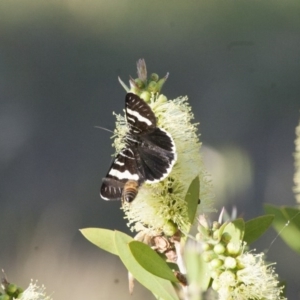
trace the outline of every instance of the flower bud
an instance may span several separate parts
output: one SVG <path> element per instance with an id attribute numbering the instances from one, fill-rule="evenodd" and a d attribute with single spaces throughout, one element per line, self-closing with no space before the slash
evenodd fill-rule
<path id="1" fill-rule="evenodd" d="M 226 249 L 224 245 L 221 243 L 219 243 L 215 245 L 214 248 L 214 252 L 217 254 L 222 254 L 224 253 Z"/>
<path id="2" fill-rule="evenodd" d="M 214 220 L 212 227 L 213 230 L 219 229 L 221 225 L 219 222 L 215 221 Z"/>
<path id="3" fill-rule="evenodd" d="M 245 266 L 241 261 L 239 255 L 236 259 L 237 263 L 237 269 L 239 269 L 240 270 L 245 268 Z"/>
<path id="4" fill-rule="evenodd" d="M 215 240 L 219 240 L 220 238 L 220 231 L 221 230 L 217 229 L 213 231 L 213 239 Z"/>
<path id="5" fill-rule="evenodd" d="M 178 228 L 172 221 L 168 221 L 165 225 L 164 223 L 163 230 L 164 234 L 168 236 L 172 236 L 177 232 Z"/>
<path id="6" fill-rule="evenodd" d="M 220 288 L 221 287 L 219 281 L 217 280 L 213 280 L 212 285 L 213 286 L 211 286 L 213 290 L 218 291 Z"/>
<path id="7" fill-rule="evenodd" d="M 157 100 L 157 102 L 162 103 L 166 103 L 168 100 L 166 96 L 162 94 L 160 94 Z"/>
<path id="8" fill-rule="evenodd" d="M 240 252 L 241 248 L 239 244 L 231 242 L 229 242 L 226 247 L 229 254 L 232 255 L 238 255 Z"/>
<path id="9" fill-rule="evenodd" d="M 153 81 L 157 82 L 159 79 L 159 78 L 158 74 L 154 73 L 153 72 L 150 76 L 150 80 Z"/>
<path id="10" fill-rule="evenodd" d="M 147 103 L 151 102 L 150 101 L 151 95 L 149 92 L 145 91 L 140 94 L 140 98 L 142 99 Z"/>
<path id="11" fill-rule="evenodd" d="M 235 279 L 236 277 L 234 273 L 230 271 L 227 270 L 227 271 L 222 272 L 222 274 L 220 274 L 219 279 L 221 281 L 223 281 L 227 283 L 227 285 L 235 285 Z"/>
<path id="12" fill-rule="evenodd" d="M 213 279 L 217 279 L 220 275 L 222 272 L 220 269 L 216 269 L 212 270 L 210 274 Z"/>
<path id="13" fill-rule="evenodd" d="M 225 243 L 226 244 L 231 240 L 231 236 L 228 232 L 224 232 L 221 237 L 221 241 Z"/>
<path id="14" fill-rule="evenodd" d="M 14 298 L 19 299 L 21 298 L 23 293 L 23 289 L 20 287 L 18 287 L 16 291 L 13 295 Z"/>
<path id="15" fill-rule="evenodd" d="M 212 245 L 208 244 L 210 243 L 203 242 L 202 245 L 202 249 L 205 251 L 211 250 L 212 249 Z"/>
<path id="16" fill-rule="evenodd" d="M 139 89 L 143 89 L 145 86 L 144 82 L 140 79 L 138 78 L 134 80 L 136 85 Z"/>
<path id="17" fill-rule="evenodd" d="M 13 295 L 17 290 L 17 285 L 10 283 L 5 289 L 6 293 L 10 295 Z"/>
<path id="18" fill-rule="evenodd" d="M 223 265 L 223 261 L 220 259 L 216 258 L 214 259 L 210 262 L 210 266 L 215 269 L 219 268 Z"/>
<path id="19" fill-rule="evenodd" d="M 217 257 L 215 253 L 211 250 L 207 251 L 204 251 L 202 255 L 202 257 L 205 262 L 209 262 L 216 258 Z"/>
<path id="20" fill-rule="evenodd" d="M 158 92 L 159 88 L 158 90 L 158 84 L 154 81 L 150 81 L 147 88 L 148 91 L 151 92 L 155 93 Z"/>
<path id="21" fill-rule="evenodd" d="M 229 269 L 233 269 L 236 268 L 237 264 L 237 262 L 235 258 L 231 257 L 226 257 L 224 261 L 224 266 Z"/>

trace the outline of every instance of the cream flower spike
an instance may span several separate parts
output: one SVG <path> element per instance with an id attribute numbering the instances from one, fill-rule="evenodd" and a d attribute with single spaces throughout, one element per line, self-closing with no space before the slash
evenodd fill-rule
<path id="1" fill-rule="evenodd" d="M 203 165 L 202 159 L 200 151 L 201 145 L 198 132 L 198 123 L 193 122 L 194 117 L 187 97 L 179 97 L 174 100 L 168 100 L 166 96 L 159 94 L 160 90 L 168 75 L 159 80 L 158 74 L 152 74 L 149 81 L 146 80 L 145 74 L 147 74 L 146 66 L 144 60 L 138 61 L 138 75 L 142 78 L 135 79 L 130 79 L 131 91 L 137 94 L 146 101 L 155 115 L 157 120 L 157 127 L 161 128 L 169 133 L 172 137 L 176 146 L 177 160 L 170 173 L 165 179 L 157 183 L 144 183 L 140 188 L 135 200 L 130 203 L 124 203 L 122 207 L 128 220 L 128 224 L 133 231 L 148 231 L 148 234 L 155 235 L 163 233 L 169 236 L 173 235 L 179 230 L 182 232 L 187 232 L 190 225 L 188 217 L 187 206 L 185 200 L 186 194 L 191 183 L 197 176 L 199 177 L 200 187 L 199 199 L 201 199 L 201 204 L 199 209 L 203 211 L 211 211 L 212 201 L 211 183 L 208 175 Z M 114 137 L 114 145 L 117 153 L 125 147 L 124 138 L 128 131 L 125 117 L 122 115 L 116 115 L 116 127 Z M 127 86 L 119 79 L 123 86 L 128 91 Z"/>
<path id="2" fill-rule="evenodd" d="M 46 289 L 44 285 L 39 286 L 37 283 L 37 281 L 35 282 L 32 280 L 28 287 L 22 294 L 21 298 L 18 299 L 23 300 L 52 300 L 52 297 L 48 296 L 47 296 L 45 291 Z"/>
<path id="3" fill-rule="evenodd" d="M 230 270 L 223 272 L 213 284 L 219 295 L 219 300 L 226 300 L 235 299 L 242 300 L 257 299 L 280 300 L 286 300 L 286 297 L 281 296 L 283 288 L 279 286 L 278 276 L 275 272 L 272 266 L 274 264 L 266 264 L 263 258 L 263 253 L 257 254 L 246 252 L 238 257 L 239 264 L 244 267 L 235 274 Z"/>
<path id="4" fill-rule="evenodd" d="M 296 128 L 296 138 L 295 142 L 296 150 L 294 154 L 295 161 L 295 165 L 294 184 L 295 184 L 293 190 L 294 191 L 297 203 L 300 204 L 300 121 L 299 124 Z"/>

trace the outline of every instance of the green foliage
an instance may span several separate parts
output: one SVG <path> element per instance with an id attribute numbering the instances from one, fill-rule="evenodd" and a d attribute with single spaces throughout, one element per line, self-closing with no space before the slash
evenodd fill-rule
<path id="1" fill-rule="evenodd" d="M 133 276 L 137 280 L 148 289 L 157 296 L 165 300 L 172 300 L 179 299 L 171 283 L 164 279 L 158 277 L 152 274 L 147 271 L 137 262 L 130 249 L 129 244 L 133 239 L 129 236 L 121 232 L 115 231 L 115 244 L 120 258 L 127 269 Z"/>
<path id="2" fill-rule="evenodd" d="M 285 206 L 281 207 L 273 206 L 275 205 L 265 204 L 264 207 L 266 212 L 275 216 L 275 218 L 273 222 L 273 226 L 280 236 L 286 243 L 287 245 L 295 251 L 300 254 L 300 239 L 298 238 L 300 235 L 300 210 L 296 208 L 288 207 Z"/>
<path id="3" fill-rule="evenodd" d="M 174 282 L 178 281 L 166 262 L 148 246 L 142 243 L 136 241 L 131 237 L 121 232 L 98 228 L 86 228 L 79 231 L 92 243 L 104 250 L 119 256 L 121 260 L 127 269 L 133 276 L 134 278 L 151 291 L 157 297 L 166 300 L 177 300 L 179 299 L 170 281 Z M 159 277 L 150 272 L 161 275 Z M 161 277 L 167 278 L 168 280 L 161 278 Z"/>
<path id="4" fill-rule="evenodd" d="M 190 223 L 191 224 L 193 224 L 196 214 L 198 205 L 199 198 L 199 194 L 200 186 L 199 177 L 197 176 L 191 183 L 187 192 L 185 199 L 186 203 L 187 203 L 188 215 Z"/>
<path id="5" fill-rule="evenodd" d="M 244 235 L 245 225 L 243 219 L 237 219 L 227 224 L 225 223 L 226 225 L 222 233 L 223 235 L 225 234 L 229 234 L 231 237 L 230 241 L 232 242 L 230 243 L 234 243 L 239 245 L 241 240 L 242 240 Z"/>
<path id="6" fill-rule="evenodd" d="M 241 241 L 243 240 L 250 244 L 261 236 L 270 226 L 275 216 L 277 221 L 275 225 L 280 231 L 289 219 L 292 225 L 288 227 L 290 234 L 286 239 L 294 241 L 293 247 L 300 250 L 300 243 L 291 238 L 290 235 L 297 236 L 300 232 L 300 215 L 298 210 L 290 208 L 280 209 L 270 206 L 267 212 L 273 214 L 259 217 L 246 222 L 242 219 L 237 219 L 233 221 L 220 224 L 216 221 L 211 229 L 207 228 L 206 231 L 199 233 L 202 240 L 211 239 L 211 244 L 207 244 L 206 250 L 202 253 L 197 247 L 200 245 L 195 241 L 189 241 L 184 252 L 184 258 L 187 270 L 187 278 L 190 286 L 200 290 L 196 293 L 199 295 L 209 287 L 221 271 L 227 266 L 222 264 L 232 262 L 242 251 Z M 131 237 L 121 232 L 97 228 L 87 228 L 81 230 L 81 233 L 92 243 L 102 249 L 120 257 L 121 260 L 133 277 L 153 293 L 157 299 L 170 300 L 178 300 L 179 298 L 173 285 L 179 282 L 173 271 L 175 265 L 166 262 L 165 257 L 157 253 L 144 243 L 135 240 Z M 192 221 L 195 217 L 198 203 L 199 187 L 199 180 L 197 176 L 190 185 L 186 198 L 188 206 L 189 218 Z M 231 260 L 217 259 L 219 256 L 224 258 L 225 253 Z M 221 262 L 220 266 L 213 267 L 216 262 Z M 206 228 L 200 223 L 198 227 Z M 211 257 L 207 256 L 211 253 Z"/>
<path id="7" fill-rule="evenodd" d="M 178 283 L 178 280 L 164 259 L 160 257 L 157 253 L 144 243 L 136 241 L 129 242 L 129 247 L 133 256 L 140 265 L 146 270 L 154 275 L 171 281 L 172 282 Z"/>
<path id="8" fill-rule="evenodd" d="M 118 255 L 117 251 L 115 246 L 114 239 L 115 232 L 111 230 L 99 228 L 85 228 L 87 229 L 82 229 L 79 231 L 83 234 L 86 239 L 100 248 L 115 255 Z"/>
<path id="9" fill-rule="evenodd" d="M 245 225 L 245 231 L 244 240 L 248 245 L 250 244 L 259 238 L 271 225 L 274 218 L 274 216 L 272 215 L 265 215 L 253 219 L 246 222 Z"/>

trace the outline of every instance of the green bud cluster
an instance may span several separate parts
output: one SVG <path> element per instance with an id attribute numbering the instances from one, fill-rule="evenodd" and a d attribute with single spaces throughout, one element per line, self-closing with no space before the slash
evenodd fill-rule
<path id="1" fill-rule="evenodd" d="M 128 91 L 129 90 L 135 94 L 139 95 L 144 101 L 149 102 L 149 101 L 151 97 L 151 93 L 160 93 L 161 90 L 168 77 L 167 73 L 163 78 L 159 78 L 159 74 L 153 73 L 147 79 L 147 70 L 145 62 L 142 58 L 137 62 L 138 74 L 138 78 L 134 79 L 130 77 L 130 89 L 126 88 L 124 88 Z M 123 86 L 125 87 L 124 82 L 120 81 Z"/>
<path id="2" fill-rule="evenodd" d="M 3 277 L 1 286 L 3 290 L 1 291 L 0 292 L 0 300 L 7 300 L 20 299 L 22 296 L 23 290 L 22 288 L 17 286 L 16 284 L 10 283 L 4 278 Z"/>
<path id="3" fill-rule="evenodd" d="M 239 270 L 243 269 L 243 267 L 239 261 L 239 257 L 243 252 L 243 244 L 241 240 L 233 239 L 230 233 L 226 231 L 226 227 L 229 223 L 221 224 L 215 221 L 211 227 L 206 224 L 199 224 L 196 239 L 201 241 L 203 251 L 202 256 L 203 260 L 209 265 L 210 271 L 210 275 L 212 279 L 212 288 L 217 291 L 220 287 L 220 281 L 225 280 L 233 285 L 236 279 L 236 275 Z"/>
<path id="4" fill-rule="evenodd" d="M 135 79 L 130 82 L 132 87 L 131 90 L 135 93 L 139 95 L 143 100 L 148 101 L 150 100 L 151 94 L 152 93 L 159 93 L 161 90 L 163 85 L 167 79 L 167 76 L 164 77 L 160 79 L 159 78 L 158 74 L 154 73 L 152 74 L 151 74 L 150 78 L 143 81 L 142 79 L 138 78 Z"/>

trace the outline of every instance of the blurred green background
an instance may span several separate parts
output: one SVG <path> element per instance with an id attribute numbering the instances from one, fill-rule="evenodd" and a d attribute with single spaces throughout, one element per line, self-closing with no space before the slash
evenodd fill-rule
<path id="1" fill-rule="evenodd" d="M 25 287 L 33 277 L 46 285 L 55 300 L 78 299 L 153 299 L 149 292 L 137 284 L 133 297 L 128 294 L 126 270 L 116 257 L 103 252 L 87 242 L 77 229 L 87 227 L 101 227 L 128 231 L 118 202 L 107 202 L 100 199 L 98 193 L 101 179 L 107 172 L 113 151 L 109 132 L 93 128 L 96 124 L 113 130 L 115 121 L 111 111 L 123 112 L 125 92 L 116 80 L 118 75 L 127 83 L 128 76 L 136 76 L 136 60 L 145 57 L 149 72 L 157 72 L 162 76 L 170 71 L 170 76 L 162 92 L 170 99 L 187 94 L 200 127 L 205 164 L 212 175 L 218 208 L 224 205 L 230 211 L 235 204 L 240 215 L 248 219 L 262 214 L 262 203 L 267 202 L 279 205 L 295 205 L 292 189 L 294 140 L 294 131 L 299 119 L 300 99 L 300 1 L 171 1 L 31 0 L 0 1 L 0 224 L 0 267 L 5 269 L 8 279 Z M 256 245 L 258 252 L 269 248 L 267 260 L 277 261 L 277 272 L 288 284 L 287 288 L 289 299 L 300 299 L 299 282 L 299 258 L 278 238 L 270 245 L 276 234 L 270 230 Z"/>

